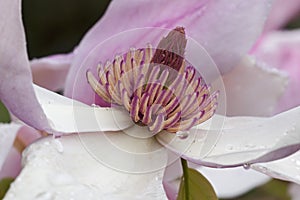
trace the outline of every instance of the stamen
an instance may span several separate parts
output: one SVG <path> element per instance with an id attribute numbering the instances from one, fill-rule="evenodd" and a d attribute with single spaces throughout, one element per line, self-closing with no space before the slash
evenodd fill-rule
<path id="1" fill-rule="evenodd" d="M 214 114 L 216 109 L 218 92 L 211 93 L 209 88 L 198 74 L 193 66 L 186 66 L 186 62 L 184 58 L 184 52 L 186 44 L 184 29 L 180 27 L 173 30 L 165 37 L 160 42 L 157 49 L 153 49 L 150 44 L 144 49 L 132 49 L 123 56 L 116 56 L 112 62 L 107 62 L 105 65 L 99 64 L 97 68 L 99 81 L 93 76 L 92 72 L 87 71 L 87 79 L 95 93 L 108 103 L 115 105 L 120 105 L 125 107 L 134 122 L 148 126 L 150 131 L 156 133 L 162 130 L 166 130 L 170 132 L 186 131 L 192 127 L 207 120 Z"/>

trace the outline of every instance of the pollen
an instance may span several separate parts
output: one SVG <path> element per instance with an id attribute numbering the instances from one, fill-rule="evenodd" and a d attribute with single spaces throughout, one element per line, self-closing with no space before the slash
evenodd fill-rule
<path id="1" fill-rule="evenodd" d="M 157 133 L 163 130 L 175 133 L 179 131 L 185 131 L 209 119 L 216 112 L 218 92 L 211 92 L 210 88 L 193 66 L 188 64 L 184 57 L 184 52 L 186 45 L 186 39 L 183 27 L 177 27 L 169 33 L 166 37 L 162 38 L 157 47 L 153 48 L 149 43 L 146 48 L 140 49 L 131 48 L 126 54 L 116 56 L 112 62 L 97 65 L 97 74 L 96 78 L 90 70 L 87 71 L 87 80 L 94 92 L 105 101 L 113 106 L 123 106 L 128 112 L 134 122 L 138 124 L 147 126 L 152 133 Z"/>

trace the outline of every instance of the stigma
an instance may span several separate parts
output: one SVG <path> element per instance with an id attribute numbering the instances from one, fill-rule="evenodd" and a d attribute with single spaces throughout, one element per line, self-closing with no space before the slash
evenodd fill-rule
<path id="1" fill-rule="evenodd" d="M 144 49 L 137 49 L 131 48 L 126 54 L 116 56 L 112 62 L 97 65 L 97 76 L 95 77 L 91 71 L 87 71 L 87 80 L 94 92 L 101 98 L 112 106 L 123 106 L 128 112 L 134 122 L 144 126 L 148 126 L 149 130 L 154 134 L 164 130 L 174 133 L 181 131 L 187 131 L 192 127 L 201 123 L 212 117 L 216 110 L 217 102 L 218 92 L 211 92 L 209 87 L 195 68 L 186 61 L 184 57 L 185 49 L 187 43 L 184 28 L 178 27 L 169 32 L 167 36 L 162 38 L 155 49 L 149 44 Z"/>

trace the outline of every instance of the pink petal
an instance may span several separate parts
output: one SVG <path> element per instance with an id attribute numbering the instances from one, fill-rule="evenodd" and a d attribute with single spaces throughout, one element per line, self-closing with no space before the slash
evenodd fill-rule
<path id="1" fill-rule="evenodd" d="M 1 133 L 6 133 L 6 138 L 4 134 L 0 137 L 5 140 L 3 140 L 5 144 L 1 144 L 1 147 L 5 147 L 4 151 L 0 148 L 2 153 L 5 151 L 9 151 L 8 155 L 6 156 L 1 155 L 2 159 L 3 158 L 7 157 L 0 171 L 0 180 L 5 177 L 13 177 L 13 178 L 17 176 L 21 170 L 21 155 L 19 151 L 15 148 L 12 147 L 15 136 L 25 145 L 27 146 L 41 137 L 41 134 L 36 130 L 28 126 L 21 126 L 17 124 L 12 123 L 8 125 L 1 125 L 2 130 L 6 131 Z M 8 136 L 11 138 L 7 138 Z"/>
<path id="2" fill-rule="evenodd" d="M 0 34 L 1 38 L 0 43 L 0 99 L 13 114 L 26 123 L 38 129 L 44 130 L 49 128 L 46 118 L 42 110 L 35 97 L 32 85 L 29 63 L 27 56 L 25 37 L 21 19 L 21 0 L 2 0 L 0 3 L 0 28 L 1 32 Z"/>
<path id="3" fill-rule="evenodd" d="M 33 77 L 33 82 L 38 85 L 47 89 L 54 91 L 62 90 L 64 87 L 65 82 L 68 71 L 72 61 L 73 55 L 74 54 L 63 54 L 59 55 L 54 55 L 42 58 L 37 59 L 33 59 L 30 63 Z"/>
<path id="4" fill-rule="evenodd" d="M 3 165 L 1 170 L 0 173 L 0 180 L 6 177 L 11 177 L 15 178 L 19 173 L 21 170 L 21 154 L 14 148 L 12 148 L 7 156 L 7 158 Z"/>
<path id="5" fill-rule="evenodd" d="M 266 23 L 265 31 L 268 31 L 276 29 L 281 28 L 287 24 L 293 17 L 299 16 L 300 10 L 300 1 L 298 0 L 276 0 L 273 5 L 269 16 Z"/>
<path id="6" fill-rule="evenodd" d="M 291 200 L 300 200 L 300 185 L 296 184 L 291 184 L 289 187 L 289 195 L 291 196 Z"/>
<path id="7" fill-rule="evenodd" d="M 94 69 L 100 61 L 104 63 L 107 60 L 112 60 L 116 53 L 125 52 L 131 47 L 143 47 L 149 42 L 155 45 L 162 35 L 159 31 L 153 35 L 152 29 L 129 31 L 136 28 L 157 27 L 171 29 L 177 26 L 184 26 L 188 35 L 204 46 L 210 54 L 223 73 L 231 69 L 250 48 L 257 37 L 260 33 L 269 8 L 270 0 L 256 0 L 252 1 L 236 0 L 231 0 L 229 4 L 227 0 L 212 1 L 214 0 L 172 1 L 164 0 L 154 4 L 151 0 L 138 1 L 120 0 L 116 0 L 111 3 L 106 14 L 87 34 L 82 41 L 77 50 L 66 84 L 66 95 L 88 104 L 94 103 L 94 93 L 87 83 L 85 74 L 88 68 Z M 90 56 L 94 57 L 91 62 L 85 60 L 90 51 L 99 44 L 97 52 L 93 52 Z M 117 34 L 122 34 L 117 38 L 110 38 Z M 124 30 L 129 32 L 124 34 Z"/>
<path id="8" fill-rule="evenodd" d="M 257 46 L 253 53 L 260 60 L 264 61 L 270 66 L 274 67 L 288 74 L 289 78 L 289 82 L 288 87 L 283 97 L 282 97 L 276 110 L 276 113 L 284 111 L 294 107 L 300 105 L 300 94 L 299 90 L 300 84 L 300 59 L 299 61 L 300 53 L 300 30 L 296 30 L 294 31 L 290 31 L 274 32 L 267 35 L 263 38 Z"/>
<path id="9" fill-rule="evenodd" d="M 28 126 L 22 126 L 22 127 L 19 131 L 17 136 L 24 144 L 25 145 L 27 146 L 41 137 L 41 133 L 35 129 L 32 128 Z"/>

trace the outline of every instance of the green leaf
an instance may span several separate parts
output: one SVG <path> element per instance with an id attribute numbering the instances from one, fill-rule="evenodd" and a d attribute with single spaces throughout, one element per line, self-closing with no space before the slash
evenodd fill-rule
<path id="1" fill-rule="evenodd" d="M 254 189 L 240 197 L 235 198 L 235 200 L 251 200 L 255 199 L 272 200 L 289 200 L 291 199 L 288 193 L 288 191 L 289 183 L 287 182 L 274 179 L 273 180 L 259 187 Z"/>
<path id="2" fill-rule="evenodd" d="M 3 104 L 4 103 L 0 102 L 0 123 L 6 123 L 10 122 L 10 118 L 9 114 L 7 110 Z"/>
<path id="3" fill-rule="evenodd" d="M 199 172 L 186 166 L 183 161 L 183 168 L 184 174 L 182 178 L 178 195 L 177 200 L 199 200 L 197 199 L 204 200 L 216 200 L 218 199 L 216 194 L 212 186 L 208 180 Z"/>
<path id="4" fill-rule="evenodd" d="M 0 199 L 3 199 L 10 186 L 10 184 L 15 180 L 12 178 L 5 178 L 1 180 L 0 183 Z"/>

